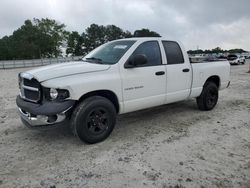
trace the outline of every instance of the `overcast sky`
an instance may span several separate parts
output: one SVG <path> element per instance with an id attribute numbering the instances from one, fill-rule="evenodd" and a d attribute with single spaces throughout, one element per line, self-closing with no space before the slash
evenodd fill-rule
<path id="1" fill-rule="evenodd" d="M 58 21 L 67 25 L 67 29 L 71 31 L 75 30 L 81 33 L 92 23 L 105 25 L 109 24 L 113 24 L 118 26 L 125 30 L 133 31 L 137 29 L 148 28 L 157 32 L 166 38 L 177 39 L 183 42 L 187 49 L 196 49 L 198 45 L 200 49 L 213 48 L 219 46 L 225 49 L 234 48 L 243 48 L 250 51 L 250 0 L 0 0 L 0 37 L 12 34 L 12 32 L 23 24 L 24 20 L 34 18 L 43 18 L 47 17 Z"/>

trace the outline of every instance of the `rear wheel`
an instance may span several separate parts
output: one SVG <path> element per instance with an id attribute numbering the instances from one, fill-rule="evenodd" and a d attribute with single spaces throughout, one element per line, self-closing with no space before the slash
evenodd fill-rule
<path id="1" fill-rule="evenodd" d="M 71 125 L 73 132 L 83 141 L 92 144 L 103 141 L 105 139 L 110 135 L 115 125 L 116 119 L 116 111 L 114 106 L 112 102 L 107 99 L 103 97 L 97 96 L 92 97 L 88 98 L 78 105 L 72 114 Z"/>
<path id="2" fill-rule="evenodd" d="M 197 104 L 199 109 L 205 111 L 212 110 L 215 106 L 217 104 L 218 98 L 218 89 L 217 85 L 213 82 L 206 82 L 203 88 L 201 95 L 197 98 L 196 97 Z"/>

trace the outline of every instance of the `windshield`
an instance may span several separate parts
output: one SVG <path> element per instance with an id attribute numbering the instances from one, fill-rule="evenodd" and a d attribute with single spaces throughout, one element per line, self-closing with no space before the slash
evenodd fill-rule
<path id="1" fill-rule="evenodd" d="M 114 64 L 118 62 L 121 58 L 127 51 L 136 41 L 134 40 L 126 40 L 122 41 L 116 41 L 105 44 L 97 48 L 88 54 L 88 55 L 83 58 L 84 61 L 97 63 L 104 64 Z"/>
<path id="2" fill-rule="evenodd" d="M 237 59 L 237 56 L 235 55 L 230 55 L 226 58 L 229 60 L 233 60 Z"/>

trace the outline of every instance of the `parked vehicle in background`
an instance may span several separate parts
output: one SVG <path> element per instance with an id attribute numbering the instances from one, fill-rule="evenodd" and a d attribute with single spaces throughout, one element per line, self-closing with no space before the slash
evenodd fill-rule
<path id="1" fill-rule="evenodd" d="M 245 57 L 245 59 L 250 59 L 250 52 L 243 52 L 241 55 Z"/>
<path id="2" fill-rule="evenodd" d="M 34 128 L 48 127 L 69 120 L 69 124 L 74 134 L 87 143 L 96 143 L 101 141 L 108 137 L 114 128 L 117 114 L 122 114 L 152 107 L 184 100 L 192 98 L 196 98 L 197 104 L 199 109 L 204 111 L 213 109 L 217 103 L 219 90 L 229 87 L 230 65 L 227 60 L 223 61 L 204 61 L 200 63 L 190 63 L 188 56 L 182 44 L 171 40 L 160 38 L 131 38 L 113 41 L 103 45 L 94 50 L 90 53 L 80 62 L 63 63 L 40 68 L 21 73 L 19 75 L 19 79 L 20 95 L 18 95 L 16 100 L 23 123 L 29 127 Z"/>
<path id="3" fill-rule="evenodd" d="M 232 65 L 236 65 L 245 64 L 245 57 L 240 55 L 232 54 L 227 57 L 227 58 L 230 64 Z"/>

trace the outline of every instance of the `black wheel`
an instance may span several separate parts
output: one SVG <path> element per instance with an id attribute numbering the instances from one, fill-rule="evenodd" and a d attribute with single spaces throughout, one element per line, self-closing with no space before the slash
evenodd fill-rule
<path id="1" fill-rule="evenodd" d="M 201 95 L 197 98 L 196 99 L 198 107 L 200 110 L 207 111 L 213 109 L 217 103 L 218 99 L 218 88 L 215 83 L 211 82 L 206 82 L 203 88 Z"/>
<path id="2" fill-rule="evenodd" d="M 95 96 L 88 98 L 78 105 L 74 111 L 71 117 L 71 127 L 74 133 L 84 142 L 92 144 L 100 142 L 107 138 L 111 133 L 115 125 L 116 121 L 116 110 L 112 102 L 107 99 L 103 97 L 98 96 Z"/>

